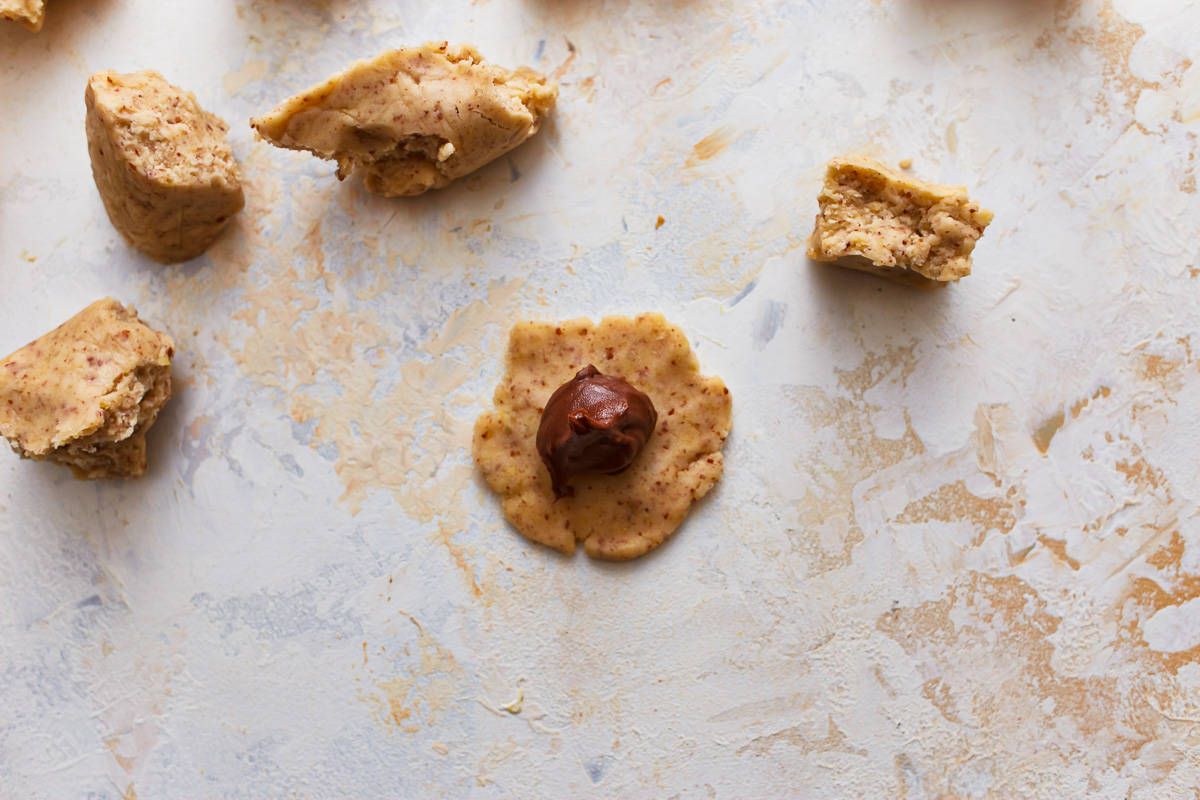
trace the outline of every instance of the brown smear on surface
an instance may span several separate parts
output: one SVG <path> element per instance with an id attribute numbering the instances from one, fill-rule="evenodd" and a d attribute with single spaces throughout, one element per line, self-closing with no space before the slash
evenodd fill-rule
<path id="1" fill-rule="evenodd" d="M 968 742 L 956 732 L 933 728 L 916 732 L 947 766 L 978 756 L 980 752 L 1007 753 L 1012 735 L 1042 736 L 1065 724 L 1108 744 L 1085 753 L 1072 749 L 1056 758 L 1084 759 L 1094 771 L 1118 767 L 1136 756 L 1146 742 L 1168 734 L 1169 723 L 1142 702 L 1136 687 L 1120 684 L 1112 677 L 1076 677 L 1056 672 L 1056 646 L 1051 638 L 1061 626 L 1033 588 L 1015 576 L 997 577 L 969 571 L 947 590 L 945 598 L 886 613 L 877 620 L 877 627 L 920 663 L 933 685 L 931 692 L 943 717 L 968 725 L 974 734 Z M 1020 796 L 1020 777 L 1004 767 L 1003 760 L 981 759 L 978 763 L 991 774 L 991 789 L 999 796 Z M 951 791 L 953 786 L 933 784 L 934 793 Z M 958 668 L 963 662 L 973 664 L 968 672 Z"/>
<path id="2" fill-rule="evenodd" d="M 988 531 L 995 530 L 1006 534 L 1016 525 L 1016 518 L 1010 500 L 998 497 L 984 498 L 971 492 L 962 480 L 939 487 L 934 493 L 910 502 L 895 522 L 905 524 L 939 521 L 948 522 L 969 521 L 978 533 L 974 544 L 982 542 Z M 1014 488 L 1009 494 L 1016 493 Z"/>
<path id="3" fill-rule="evenodd" d="M 372 693 L 364 698 L 376 707 L 376 716 L 385 727 L 390 726 L 406 733 L 416 733 L 426 726 L 435 724 L 457 701 L 466 677 L 465 672 L 451 653 L 440 645 L 414 617 L 405 614 L 416 628 L 418 653 L 413 654 L 405 647 L 405 651 L 410 657 L 402 674 L 375 683 L 378 692 Z M 412 661 L 411 655 L 416 655 L 416 664 Z M 399 658 L 392 663 L 401 662 Z"/>
<path id="4" fill-rule="evenodd" d="M 388 237 L 375 235 L 392 223 L 385 215 L 356 220 L 351 234 L 332 236 L 329 232 L 343 228 L 321 223 L 330 216 L 355 218 L 362 210 L 352 202 L 349 212 L 336 201 L 348 194 L 337 182 L 292 175 L 291 203 L 282 202 L 287 167 L 302 163 L 283 154 L 284 167 L 262 154 L 262 145 L 245 162 L 247 207 L 208 253 L 209 263 L 200 269 L 169 268 L 166 276 L 169 304 L 174 316 L 204 318 L 217 296 L 229 295 L 233 323 L 214 328 L 214 337 L 253 384 L 273 391 L 280 408 L 298 422 L 314 424 L 309 445 L 315 449 L 333 449 L 333 469 L 343 486 L 341 501 L 356 514 L 372 491 L 388 492 L 408 515 L 422 523 L 438 518 L 456 530 L 465 528 L 465 509 L 455 496 L 470 485 L 472 471 L 468 458 L 459 463 L 446 456 L 469 448 L 475 398 L 461 391 L 490 344 L 499 344 L 499 333 L 511 322 L 523 278 L 489 283 L 486 297 L 452 310 L 441 329 L 409 361 L 400 361 L 388 344 L 396 336 L 385 307 L 369 302 L 381 293 L 395 289 L 395 259 L 462 270 L 478 262 L 466 243 L 447 233 L 443 248 L 417 239 L 418 252 L 397 254 L 386 249 Z M 488 342 L 485 332 L 494 327 L 497 342 Z M 332 271 L 326 259 L 345 265 Z"/>
<path id="5" fill-rule="evenodd" d="M 956 709 L 957 700 L 948 684 L 940 678 L 933 678 L 922 683 L 922 694 L 939 712 L 946 720 L 957 725 L 963 723 Z"/>
<path id="6" fill-rule="evenodd" d="M 1010 414 L 1007 406 L 993 404 L 978 406 L 974 416 L 975 430 L 971 437 L 971 444 L 976 454 L 976 458 L 980 471 L 989 476 L 999 485 L 1004 470 L 1001 449 L 997 441 L 996 422 Z"/>
<path id="7" fill-rule="evenodd" d="M 108 737 L 104 740 L 106 746 L 114 760 L 121 768 L 125 773 L 132 773 L 134 766 L 134 758 L 123 756 L 117 751 L 122 742 L 122 737 L 118 735 Z"/>
<path id="8" fill-rule="evenodd" d="M 470 582 L 472 593 L 477 597 L 481 596 L 482 592 L 473 569 L 467 561 L 464 548 L 453 540 L 453 530 L 442 523 L 439 527 L 438 538 L 443 544 L 453 559 L 457 567 Z"/>
<path id="9" fill-rule="evenodd" d="M 1078 419 L 1082 411 L 1097 400 L 1110 397 L 1112 393 L 1110 388 L 1106 386 L 1100 386 L 1090 398 L 1086 397 L 1079 400 L 1071 406 L 1070 410 L 1071 418 Z"/>
<path id="10" fill-rule="evenodd" d="M 1125 19 L 1115 10 L 1112 0 L 1107 0 L 1097 13 L 1093 24 L 1078 24 L 1078 18 L 1082 9 L 1081 0 L 1070 0 L 1061 4 L 1056 14 L 1055 29 L 1044 34 L 1038 41 L 1039 47 L 1050 48 L 1055 47 L 1055 39 L 1061 38 L 1072 45 L 1093 50 L 1101 59 L 1101 71 L 1105 89 L 1097 97 L 1098 106 L 1105 111 L 1109 110 L 1109 97 L 1114 94 L 1123 97 L 1126 112 L 1131 115 L 1143 89 L 1160 89 L 1160 83 L 1145 80 L 1133 74 L 1129 62 L 1133 48 L 1145 34 L 1144 28 Z M 1176 66 L 1175 73 L 1181 75 L 1190 62 Z"/>
<path id="11" fill-rule="evenodd" d="M 1114 490 L 1110 507 L 1095 507 L 1096 519 L 1065 536 L 1040 534 L 1024 548 L 1005 543 L 1000 570 L 1025 570 L 1033 554 L 1054 561 L 1054 584 L 1035 588 L 1019 576 L 970 572 L 953 578 L 942 599 L 881 615 L 876 626 L 906 651 L 922 675 L 921 692 L 939 718 L 911 732 L 937 755 L 925 763 L 925 774 L 949 773 L 964 759 L 984 758 L 996 796 L 1022 796 L 1021 770 L 1002 762 L 1012 736 L 1044 737 L 1064 767 L 1084 762 L 1090 771 L 1119 770 L 1134 761 L 1164 777 L 1182 756 L 1178 750 L 1149 755 L 1145 745 L 1172 737 L 1177 723 L 1200 719 L 1200 706 L 1193 688 L 1175 675 L 1184 666 L 1200 662 L 1200 646 L 1176 653 L 1152 651 L 1141 632 L 1146 621 L 1161 610 L 1200 597 L 1200 576 L 1188 571 L 1187 537 L 1177 529 L 1180 515 L 1168 475 L 1149 460 L 1180 402 L 1176 396 L 1194 382 L 1189 340 L 1164 338 L 1158 344 L 1161 356 L 1150 356 L 1139 346 L 1122 365 L 1117 389 L 1099 386 L 1041 425 L 1039 437 L 1028 437 L 1018 416 L 1002 405 L 979 406 L 970 443 L 982 472 L 992 476 L 998 491 L 1021 473 L 1019 464 L 1035 465 L 1066 420 L 1129 413 L 1134 426 L 1128 435 L 1105 428 L 1117 418 L 1086 421 L 1095 438 L 1079 456 L 1125 480 L 1128 491 Z M 962 494 L 970 482 L 952 481 L 908 503 L 896 521 L 969 520 L 984 532 L 997 525 L 1013 529 L 1023 514 L 1020 484 L 989 502 Z M 1121 595 L 1101 602 L 1096 612 L 1109 618 L 1098 634 L 1073 614 L 1068 624 L 1050 604 L 1064 602 L 1090 574 L 1108 578 Z M 882 358 L 867 356 L 859 366 L 839 376 L 839 385 L 869 412 L 868 389 L 884 380 L 903 382 L 904 357 Z M 1082 753 L 1067 735 L 1060 738 L 1065 750 L 1056 750 L 1054 729 L 1077 730 L 1101 746 Z M 858 537 L 855 506 L 846 503 L 848 541 Z M 1111 548 L 1127 548 L 1130 535 L 1145 543 L 1120 561 Z M 837 469 L 848 459 L 818 451 L 818 460 Z M 903 469 L 922 470 L 922 453 L 905 455 Z M 1122 512 L 1131 514 L 1126 524 L 1108 526 L 1109 519 Z M 932 793 L 952 793 L 952 785 L 927 786 Z M 963 727 L 973 732 L 966 744 L 960 740 Z M 827 489 L 815 494 L 827 501 L 832 493 Z M 862 436 L 847 429 L 841 436 Z M 1129 397 L 1148 398 L 1140 405 Z M 851 480 L 850 493 L 861 491 Z"/>
<path id="12" fill-rule="evenodd" d="M 715 157 L 725 150 L 737 137 L 736 131 L 728 126 L 719 128 L 698 142 L 693 147 L 693 153 L 684 164 L 689 168 L 697 166 L 700 162 L 709 160 Z"/>
<path id="13" fill-rule="evenodd" d="M 1133 577 L 1129 591 L 1120 607 L 1119 618 L 1119 638 L 1126 647 L 1138 652 L 1143 662 L 1175 675 L 1182 667 L 1200 662 L 1200 645 L 1187 650 L 1175 652 L 1160 652 L 1149 648 L 1141 632 L 1144 622 L 1164 608 L 1179 605 L 1200 595 L 1200 576 L 1184 575 L 1177 566 L 1173 571 L 1177 578 L 1166 587 L 1150 577 Z"/>
<path id="14" fill-rule="evenodd" d="M 1197 138 L 1196 134 L 1189 130 L 1187 136 L 1190 146 L 1194 149 L 1187 153 L 1187 164 L 1180 179 L 1179 187 L 1181 192 L 1188 194 L 1197 194 L 1197 180 L 1195 172 L 1195 150 Z M 1184 123 L 1194 121 L 1194 119 L 1187 119 Z"/>
<path id="15" fill-rule="evenodd" d="M 1115 457 L 1111 468 L 1122 477 L 1135 496 L 1121 507 L 1142 505 L 1154 509 L 1146 521 L 1134 529 L 1145 541 L 1122 567 L 1129 588 L 1113 604 L 1117 630 L 1113 648 L 1137 660 L 1144 686 L 1158 685 L 1153 692 L 1155 707 L 1185 704 L 1196 695 L 1193 689 L 1172 682 L 1180 668 L 1200 661 L 1200 646 L 1177 652 L 1161 652 L 1150 648 L 1142 633 L 1144 623 L 1161 610 L 1200 597 L 1200 576 L 1189 571 L 1184 562 L 1189 540 L 1180 530 L 1180 518 L 1194 511 L 1177 499 L 1167 473 L 1150 461 L 1151 443 L 1135 441 L 1129 434 L 1105 435 L 1106 443 L 1120 445 L 1124 455 Z M 1150 442 L 1169 434 L 1169 422 L 1154 412 L 1178 406 L 1177 394 L 1188 391 L 1187 381 L 1194 378 L 1190 366 L 1195 363 L 1189 337 L 1160 339 L 1159 344 L 1169 355 L 1146 353 L 1147 343 L 1136 347 L 1127 365 L 1131 384 L 1150 389 L 1147 404 L 1133 404 L 1130 410 L 1135 428 L 1154 437 Z M 1118 534 L 1131 535 L 1128 529 L 1120 528 Z M 1167 685 L 1174 686 L 1170 691 L 1160 690 Z"/>
<path id="16" fill-rule="evenodd" d="M 836 724 L 832 715 L 828 715 L 826 723 L 827 732 L 825 736 L 814 735 L 809 725 L 797 725 L 766 735 L 757 737 L 736 751 L 736 755 L 741 756 L 747 752 L 759 756 L 769 756 L 773 748 L 778 744 L 788 745 L 788 752 L 797 751 L 802 754 L 837 752 L 865 757 L 869 754 L 867 750 L 851 746 L 845 734 Z"/>
<path id="17" fill-rule="evenodd" d="M 1079 570 L 1081 565 L 1079 561 L 1069 556 L 1066 549 L 1066 542 L 1061 540 L 1052 539 L 1040 534 L 1037 538 L 1037 542 L 1043 546 L 1059 560 L 1075 571 Z"/>
<path id="18" fill-rule="evenodd" d="M 1130 614 L 1131 620 L 1141 616 L 1141 622 L 1164 607 L 1179 605 L 1200 596 L 1200 575 L 1186 573 L 1182 562 L 1186 551 L 1186 542 L 1179 530 L 1173 530 L 1167 543 L 1146 558 L 1146 563 L 1158 570 L 1157 580 L 1146 578 L 1135 579 L 1129 596 L 1137 608 Z M 1148 652 L 1153 654 L 1152 658 L 1160 663 L 1173 674 L 1182 666 L 1200 661 L 1200 646 L 1185 651 L 1170 653 Z M 1131 634 L 1137 631 L 1140 639 L 1140 622 L 1128 630 Z"/>
<path id="19" fill-rule="evenodd" d="M 1104 61 L 1104 79 L 1109 88 L 1125 95 L 1127 99 L 1127 106 L 1131 111 L 1144 88 L 1157 88 L 1157 83 L 1151 83 L 1132 75 L 1129 63 L 1131 51 L 1146 32 L 1141 26 L 1128 22 L 1115 11 L 1112 2 L 1108 0 L 1099 15 L 1099 27 L 1091 31 L 1080 31 L 1072 37 L 1072 41 L 1092 47 L 1101 55 Z"/>
<path id="20" fill-rule="evenodd" d="M 576 46 L 568 39 L 566 45 L 569 53 L 566 59 L 550 73 L 549 77 L 555 81 L 560 81 L 567 73 L 570 69 L 578 54 Z"/>
<path id="21" fill-rule="evenodd" d="M 1163 382 L 1183 366 L 1182 362 L 1174 361 L 1158 354 L 1143 354 L 1139 357 L 1141 361 L 1140 368 L 1141 376 L 1148 380 Z"/>
<path id="22" fill-rule="evenodd" d="M 698 287 L 696 297 L 729 298 L 741 292 L 772 256 L 781 256 L 806 247 L 809 232 L 795 229 L 786 214 L 776 214 L 747 234 L 736 220 L 725 220 L 714 226 L 707 235 L 692 240 L 687 246 L 685 252 L 694 265 L 695 274 L 709 279 Z"/>
<path id="23" fill-rule="evenodd" d="M 421 727 L 410 725 L 405 721 L 411 718 L 412 710 L 404 706 L 411 684 L 407 680 L 396 679 L 391 681 L 383 681 L 378 684 L 379 688 L 384 691 L 388 704 L 388 719 L 390 723 L 404 732 L 415 733 L 419 731 Z"/>
<path id="24" fill-rule="evenodd" d="M 261 238 L 261 229 L 265 219 L 271 214 L 278 197 L 273 191 L 274 187 L 249 179 L 250 170 L 262 163 L 261 144 L 242 165 L 245 177 L 243 184 L 246 204 L 242 213 L 236 215 L 205 255 L 211 266 L 197 275 L 187 273 L 180 266 L 171 266 L 163 269 L 170 303 L 169 308 L 172 318 L 187 319 L 198 318 L 201 311 L 210 303 L 215 294 L 235 288 L 245 280 L 254 258 L 253 254 Z"/>
<path id="25" fill-rule="evenodd" d="M 1179 749 L 1148 757 L 1145 744 L 1171 738 L 1176 724 L 1200 719 L 1200 707 L 1193 688 L 1176 676 L 1180 668 L 1200 662 L 1200 645 L 1178 653 L 1151 650 L 1142 633 L 1146 621 L 1160 611 L 1200 597 L 1200 576 L 1188 571 L 1187 537 L 1177 529 L 1180 515 L 1167 474 L 1149 461 L 1153 444 L 1168 431 L 1169 417 L 1143 411 L 1177 408 L 1176 394 L 1194 380 L 1188 339 L 1161 341 L 1166 356 L 1149 355 L 1137 347 L 1121 369 L 1129 382 L 1099 387 L 1070 406 L 1071 420 L 1090 414 L 1129 411 L 1134 427 L 1129 435 L 1097 429 L 1095 441 L 1080 454 L 1086 461 L 1105 465 L 1126 481 L 1130 494 L 1116 493 L 1094 521 L 1080 527 L 1084 537 L 1039 535 L 1027 548 L 1006 547 L 1008 569 L 1020 569 L 1039 548 L 1060 566 L 1061 593 L 1072 594 L 1081 576 L 1099 568 L 1123 592 L 1102 604 L 1112 619 L 1101 648 L 1091 639 L 1091 628 L 1078 629 L 1078 618 L 1066 630 L 1049 605 L 1060 593 L 1052 587 L 1036 589 L 1014 574 L 1003 577 L 973 573 L 954 579 L 944 598 L 881 616 L 877 627 L 896 641 L 921 666 L 923 695 L 954 731 L 964 726 L 983 733 L 962 750 L 953 732 L 944 737 L 936 726 L 914 733 L 939 751 L 938 759 L 948 765 L 989 752 L 1005 753 L 1005 736 L 1045 736 L 1057 726 L 1073 727 L 1105 746 L 1083 752 L 1071 747 L 1070 759 L 1083 759 L 1090 770 L 1120 769 L 1134 759 L 1163 778 L 1182 757 Z M 1011 447 L 1020 430 L 1004 406 L 980 407 L 973 440 L 981 469 L 1000 482 L 1013 472 L 1005 462 L 1021 456 Z M 1113 547 L 1135 535 L 1146 543 L 1112 568 L 1113 555 L 1104 535 L 1109 518 L 1125 510 L 1133 514 L 1127 525 L 1112 526 Z M 991 789 L 999 796 L 1020 796 L 1015 770 L 996 766 Z M 1065 412 L 1048 420 L 1037 448 L 1042 453 L 1067 418 Z M 1144 395 L 1149 388 L 1149 405 L 1130 404 L 1126 397 Z M 912 508 L 926 500 L 912 501 L 900 519 L 920 517 Z M 972 511 L 961 506 L 945 516 L 969 517 Z M 1079 541 L 1081 550 L 1073 555 L 1067 543 Z M 1096 405 L 1116 393 L 1121 401 Z M 1130 438 L 1139 430 L 1148 440 Z M 1091 677 L 1098 673 L 1127 677 Z M 1009 422 L 995 425 L 1006 414 Z M 933 786 L 934 792 L 953 788 Z"/>
<path id="26" fill-rule="evenodd" d="M 1032 438 L 1039 452 L 1045 455 L 1048 451 L 1053 438 L 1062 427 L 1065 421 L 1065 414 L 1063 410 L 1059 411 L 1042 422 L 1035 431 Z"/>
<path id="27" fill-rule="evenodd" d="M 864 394 L 891 374 L 896 373 L 895 379 L 904 385 L 917 366 L 916 342 L 905 347 L 890 345 L 880 352 L 866 353 L 858 366 L 850 369 L 835 368 L 838 386 L 850 392 L 856 399 L 862 400 Z"/>
<path id="28" fill-rule="evenodd" d="M 802 412 L 803 426 L 830 433 L 812 447 L 812 457 L 799 466 L 808 484 L 804 496 L 798 504 L 798 520 L 803 530 L 793 534 L 793 545 L 807 557 L 814 574 L 820 574 L 849 564 L 854 548 L 866 537 L 855 512 L 854 489 L 867 476 L 909 460 L 924 453 L 925 448 L 905 412 L 905 432 L 897 439 L 882 438 L 875 432 L 872 416 L 879 409 L 862 398 L 872 387 L 896 373 L 901 381 L 915 368 L 914 347 L 891 349 L 882 354 L 866 354 L 859 367 L 839 372 L 839 385 L 851 392 L 851 397 L 832 397 L 816 387 L 796 387 L 790 390 L 793 402 Z M 834 550 L 823 548 L 819 531 L 835 531 L 840 545 Z"/>
<path id="29" fill-rule="evenodd" d="M 1119 461 L 1115 464 L 1116 470 L 1123 475 L 1128 483 L 1139 490 L 1145 492 L 1160 490 L 1166 493 L 1168 500 L 1170 496 L 1169 485 L 1161 469 L 1156 468 L 1139 455 L 1133 459 L 1126 459 Z M 1135 453 L 1140 453 L 1140 448 L 1135 447 Z"/>

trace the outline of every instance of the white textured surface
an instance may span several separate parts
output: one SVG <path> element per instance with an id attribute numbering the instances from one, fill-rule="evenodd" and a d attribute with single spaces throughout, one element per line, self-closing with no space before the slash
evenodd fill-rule
<path id="1" fill-rule="evenodd" d="M 81 484 L 60 468 L 0 457 L 0 794 L 7 798 L 516 796 L 1195 797 L 1200 775 L 1200 674 L 1196 602 L 1200 594 L 1200 340 L 1200 213 L 1194 162 L 1200 125 L 1200 6 L 1181 0 L 944 0 L 285 2 L 51 0 L 43 33 L 0 29 L 0 261 L 4 280 L 0 351 L 9 352 L 106 293 L 131 303 L 178 339 L 177 393 L 151 434 L 151 473 L 141 482 Z M 660 552 L 625 566 L 566 559 L 528 544 L 506 527 L 468 462 L 470 424 L 489 399 L 510 321 L 659 309 L 690 333 L 706 370 L 722 375 L 735 397 L 725 480 Z M 560 70 L 563 97 L 553 122 L 533 141 L 461 185 L 411 201 L 382 201 L 333 179 L 330 165 L 253 143 L 246 118 L 362 55 L 431 38 L 474 41 L 492 61 Z M 82 124 L 84 79 L 92 70 L 155 67 L 229 121 L 250 190 L 247 212 L 206 258 L 164 269 L 130 252 L 108 223 L 90 177 Z M 917 293 L 803 259 L 823 161 L 848 151 L 913 162 L 917 176 L 965 185 L 996 215 L 968 280 L 943 292 Z"/>

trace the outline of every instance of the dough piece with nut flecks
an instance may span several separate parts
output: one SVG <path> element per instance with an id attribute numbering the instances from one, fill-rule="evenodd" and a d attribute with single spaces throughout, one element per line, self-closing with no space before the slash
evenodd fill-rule
<path id="1" fill-rule="evenodd" d="M 450 46 L 445 42 L 388 51 L 373 59 L 356 62 L 341 73 L 285 101 L 270 112 L 250 120 L 253 128 L 265 139 L 282 148 L 307 151 L 338 163 L 338 178 L 361 173 L 367 190 L 385 196 L 411 196 L 444 186 L 508 152 L 534 135 L 557 100 L 557 85 L 529 67 L 510 70 L 487 63 L 470 45 Z"/>
<path id="2" fill-rule="evenodd" d="M 146 470 L 146 433 L 171 395 L 170 361 L 175 351 L 172 338 L 145 325 L 133 310 L 108 297 L 94 303 L 57 328 L 0 360 L 0 433 L 22 457 L 68 465 L 79 478 L 140 477 Z"/>
<path id="3" fill-rule="evenodd" d="M 161 263 L 181 262 L 201 255 L 245 204 L 240 173 L 226 138 L 227 125 L 219 118 L 201 108 L 193 94 L 172 85 L 153 70 L 124 74 L 103 70 L 90 77 L 85 94 L 87 137 L 94 179 L 112 224 L 132 246 Z"/>
<path id="4" fill-rule="evenodd" d="M 971 201 L 964 188 L 929 184 L 866 158 L 838 158 L 829 162 L 823 188 L 818 198 L 820 208 L 808 248 L 808 258 L 864 271 L 925 288 L 936 288 L 971 274 L 971 255 L 977 242 L 994 216 Z"/>

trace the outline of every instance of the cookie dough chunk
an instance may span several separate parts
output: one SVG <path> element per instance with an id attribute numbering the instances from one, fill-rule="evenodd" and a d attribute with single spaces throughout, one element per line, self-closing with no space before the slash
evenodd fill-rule
<path id="1" fill-rule="evenodd" d="M 471 45 L 448 46 L 445 42 L 388 51 L 373 59 L 356 62 L 345 71 L 285 101 L 270 112 L 251 120 L 251 125 L 263 138 L 280 147 L 308 151 L 323 158 L 337 160 L 339 179 L 361 172 L 367 189 L 383 196 L 411 196 L 444 186 L 508 152 L 535 134 L 557 100 L 557 85 L 527 66 L 512 71 L 486 63 Z"/>
<path id="2" fill-rule="evenodd" d="M 971 274 L 971 252 L 994 216 L 969 200 L 965 188 L 926 183 L 866 158 L 837 158 L 828 165 L 824 187 L 818 198 L 820 208 L 808 248 L 808 257 L 929 287 L 943 286 Z"/>
<path id="3" fill-rule="evenodd" d="M 87 135 L 94 179 L 112 223 L 132 246 L 163 264 L 184 261 L 202 254 L 245 203 L 238 168 L 226 139 L 227 123 L 200 107 L 194 95 L 168 83 L 157 72 L 147 71 L 126 74 L 104 71 L 91 76 L 85 93 Z"/>
<path id="4" fill-rule="evenodd" d="M 171 338 L 146 326 L 133 310 L 110 298 L 95 302 L 62 325 L 0 361 L 0 433 L 22 457 L 69 465 L 78 478 L 140 477 L 146 470 L 145 435 L 171 393 L 170 360 L 175 348 Z"/>
<path id="5" fill-rule="evenodd" d="M 494 410 L 483 413 L 474 426 L 473 457 L 488 485 L 501 496 L 503 515 L 526 537 L 571 555 L 580 540 L 589 556 L 617 560 L 633 559 L 657 547 L 681 524 L 692 503 L 707 494 L 723 471 L 722 447 L 731 427 L 731 397 L 720 378 L 702 376 L 685 335 L 656 313 L 634 317 L 607 317 L 596 326 L 586 319 L 557 324 L 520 323 L 511 330 L 506 360 L 506 372 L 494 394 Z M 619 376 L 649 396 L 657 410 L 657 423 L 643 450 L 627 469 L 617 474 L 585 474 L 572 479 L 573 495 L 556 498 L 548 470 L 542 462 L 535 443 L 542 411 L 552 393 L 590 363 L 607 375 Z"/>
<path id="6" fill-rule="evenodd" d="M 32 31 L 39 31 L 42 27 L 44 19 L 44 0 L 0 0 L 0 19 L 19 22 Z"/>

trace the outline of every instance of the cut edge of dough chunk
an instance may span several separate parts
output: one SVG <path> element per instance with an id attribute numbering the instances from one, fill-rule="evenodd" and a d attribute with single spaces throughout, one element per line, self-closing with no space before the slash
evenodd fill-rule
<path id="1" fill-rule="evenodd" d="M 44 22 L 44 0 L 0 0 L 0 19 L 19 23 L 32 32 L 40 32 Z"/>
<path id="2" fill-rule="evenodd" d="M 928 288 L 946 285 L 970 274 L 973 249 L 994 215 L 970 200 L 964 187 L 946 186 L 921 181 L 868 158 L 834 158 L 827 167 L 824 185 L 818 199 L 820 207 L 808 248 L 808 257 L 817 261 L 830 262 Z"/>
<path id="3" fill-rule="evenodd" d="M 489 487 L 499 495 L 504 516 L 524 537 L 570 555 L 581 541 L 589 557 L 628 561 L 660 546 L 685 519 L 693 503 L 709 493 L 723 472 L 722 448 L 732 426 L 730 393 L 720 378 L 701 375 L 698 362 L 684 333 L 657 314 L 642 314 L 636 317 L 609 316 L 596 325 L 584 318 L 561 323 L 519 322 L 510 332 L 504 374 L 494 394 L 494 407 L 480 415 L 475 424 L 472 450 L 475 461 Z M 590 362 L 603 373 L 621 377 L 650 397 L 659 415 L 655 431 L 631 467 L 616 475 L 588 474 L 573 478 L 574 496 L 555 499 L 549 475 L 536 450 L 535 437 L 544 404 L 555 389 Z"/>
<path id="4" fill-rule="evenodd" d="M 412 196 L 441 187 L 481 167 L 532 137 L 557 100 L 557 84 L 527 66 L 512 71 L 486 62 L 473 46 L 430 42 L 421 46 L 388 50 L 372 59 L 356 61 L 343 71 L 280 103 L 274 110 L 251 119 L 251 126 L 267 141 L 282 148 L 303 151 L 337 162 L 339 179 L 360 173 L 368 190 L 384 196 Z"/>
<path id="5" fill-rule="evenodd" d="M 66 322 L 0 361 L 0 432 L 21 457 L 68 465 L 79 478 L 139 477 L 146 471 L 145 434 L 172 393 L 170 362 L 175 350 L 172 339 L 142 323 L 135 311 L 108 297 L 92 304 Z"/>
<path id="6" fill-rule="evenodd" d="M 106 70 L 90 76 L 84 98 L 87 109 L 86 128 L 93 175 L 111 222 L 131 245 L 164 264 L 187 260 L 202 253 L 245 205 L 240 172 L 226 137 L 227 123 L 201 107 L 193 94 L 167 82 L 158 72 L 147 70 L 124 74 Z"/>

